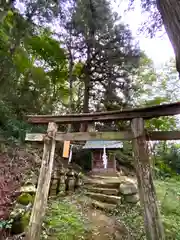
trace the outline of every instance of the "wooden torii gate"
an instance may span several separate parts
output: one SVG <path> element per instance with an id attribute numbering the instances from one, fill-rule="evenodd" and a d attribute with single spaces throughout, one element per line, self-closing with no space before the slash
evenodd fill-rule
<path id="1" fill-rule="evenodd" d="M 176 140 L 180 139 L 180 131 L 154 131 L 148 132 L 144 128 L 144 120 L 164 116 L 170 116 L 180 114 L 180 102 L 176 103 L 162 105 L 146 108 L 142 108 L 130 110 L 105 112 L 88 113 L 78 114 L 72 114 L 57 116 L 47 115 L 27 116 L 29 123 L 48 124 L 47 132 L 46 134 L 34 133 L 26 133 L 26 141 L 31 141 L 44 142 L 44 149 L 41 168 L 38 183 L 37 191 L 31 215 L 29 226 L 27 233 L 26 239 L 31 240 L 39 240 L 40 236 L 42 223 L 46 208 L 50 184 L 53 165 L 56 141 L 63 141 L 67 140 L 74 141 L 101 140 L 128 140 L 133 142 L 134 163 L 137 178 L 141 204 L 144 211 L 144 223 L 147 240 L 164 240 L 165 238 L 164 231 L 157 203 L 157 198 L 152 176 L 152 172 L 147 149 L 146 141 L 151 140 Z M 116 120 L 131 121 L 131 131 L 113 132 L 80 132 L 66 133 L 58 132 L 58 124 L 84 123 L 116 121 Z"/>

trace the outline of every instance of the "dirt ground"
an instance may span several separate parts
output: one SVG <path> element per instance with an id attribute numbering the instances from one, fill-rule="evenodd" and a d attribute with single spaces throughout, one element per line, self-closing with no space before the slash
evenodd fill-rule
<path id="1" fill-rule="evenodd" d="M 127 237 L 128 233 L 124 225 L 119 222 L 116 218 L 115 216 L 108 214 L 100 209 L 96 209 L 91 206 L 91 199 L 83 196 L 79 200 L 77 197 L 74 203 L 80 205 L 81 210 L 83 213 L 86 219 L 88 219 L 89 225 L 90 223 L 91 234 L 88 238 L 88 240 L 124 240 L 128 239 Z"/>
<path id="2" fill-rule="evenodd" d="M 86 213 L 91 225 L 92 229 L 93 229 L 92 233 L 91 240 L 121 240 L 125 239 L 126 232 L 123 226 L 119 223 L 117 221 L 112 215 L 112 217 L 108 216 L 103 212 L 101 210 L 95 209 L 88 209 L 87 213 Z"/>

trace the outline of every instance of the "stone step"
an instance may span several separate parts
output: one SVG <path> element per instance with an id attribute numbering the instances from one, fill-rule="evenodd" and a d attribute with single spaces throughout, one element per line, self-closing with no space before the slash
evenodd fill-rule
<path id="1" fill-rule="evenodd" d="M 109 195 L 98 193 L 91 192 L 87 192 L 86 194 L 87 196 L 92 198 L 93 199 L 100 201 L 104 203 L 119 204 L 121 203 L 121 197 L 119 196 L 115 196 Z"/>
<path id="2" fill-rule="evenodd" d="M 111 211 L 116 208 L 116 204 L 113 204 L 101 202 L 96 200 L 92 200 L 92 203 L 91 203 L 93 207 L 100 209 L 104 211 Z"/>
<path id="3" fill-rule="evenodd" d="M 110 188 L 103 188 L 88 186 L 84 188 L 88 189 L 87 190 L 87 191 L 95 193 L 100 193 L 108 195 L 113 195 L 117 196 L 119 194 L 119 190 L 118 189 Z"/>
<path id="4" fill-rule="evenodd" d="M 120 183 L 120 181 L 118 180 L 110 180 L 92 179 L 89 178 L 84 180 L 84 185 L 90 185 L 94 187 L 105 188 L 115 188 L 119 189 Z"/>
<path id="5" fill-rule="evenodd" d="M 86 179 L 93 180 L 102 181 L 109 182 L 113 182 L 117 183 L 116 182 L 120 183 L 125 182 L 130 182 L 134 183 L 138 181 L 134 178 L 121 175 L 119 176 L 115 176 L 109 177 L 111 176 L 97 175 L 93 175 L 90 177 Z"/>
<path id="6" fill-rule="evenodd" d="M 108 179 L 107 180 L 109 179 L 110 181 L 113 180 L 117 180 L 121 177 L 117 176 L 113 176 L 99 175 L 91 175 L 91 178 L 94 179 L 106 179 L 104 180 Z"/>
<path id="7" fill-rule="evenodd" d="M 106 172 L 102 171 L 104 172 L 92 172 L 88 175 L 92 177 L 95 176 L 99 176 L 114 177 L 118 177 L 120 173 L 118 172 Z"/>

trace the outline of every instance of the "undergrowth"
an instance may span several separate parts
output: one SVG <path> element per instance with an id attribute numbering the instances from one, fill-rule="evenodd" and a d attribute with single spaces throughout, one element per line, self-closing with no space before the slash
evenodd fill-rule
<path id="1" fill-rule="evenodd" d="M 159 201 L 160 199 L 161 207 L 161 211 L 163 219 L 165 229 L 166 233 L 166 238 L 170 240 L 180 240 L 180 231 L 179 233 L 180 225 L 180 192 L 179 188 L 180 182 L 174 179 L 168 179 L 168 181 L 156 181 L 156 185 L 158 197 Z"/>
<path id="2" fill-rule="evenodd" d="M 44 223 L 44 230 L 42 235 L 42 239 L 63 240 L 82 240 L 86 239 L 87 233 L 88 235 L 87 221 L 80 210 L 79 211 L 78 206 L 73 205 L 72 202 L 67 199 L 59 199 L 55 200 L 52 200 L 49 204 L 49 205 Z"/>
<path id="3" fill-rule="evenodd" d="M 180 193 L 179 189 L 180 181 L 172 179 L 168 179 L 168 181 L 155 181 L 156 187 L 159 203 L 160 208 L 166 235 L 166 239 L 171 240 L 180 240 L 180 231 L 179 233 L 180 225 Z M 140 205 L 137 205 L 133 208 L 132 205 L 122 205 L 124 206 L 119 206 L 118 210 L 116 214 L 120 221 L 124 223 L 132 239 L 137 240 L 144 240 L 146 239 L 144 230 L 142 212 Z"/>

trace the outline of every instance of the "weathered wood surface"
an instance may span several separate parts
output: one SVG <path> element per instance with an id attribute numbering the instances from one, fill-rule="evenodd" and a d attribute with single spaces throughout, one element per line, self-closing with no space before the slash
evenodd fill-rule
<path id="1" fill-rule="evenodd" d="M 67 133 L 63 133 L 57 132 L 56 137 L 55 136 L 56 141 L 78 141 L 97 140 L 128 140 L 132 138 L 132 136 L 131 132 L 125 131 L 123 132 L 85 132 Z M 32 133 L 28 134 L 27 132 L 25 141 L 43 141 L 43 139 L 44 135 L 42 134 Z"/>
<path id="2" fill-rule="evenodd" d="M 180 131 L 149 131 L 146 135 L 146 137 L 148 140 L 155 141 L 160 140 L 158 141 L 174 140 L 180 140 Z"/>
<path id="3" fill-rule="evenodd" d="M 163 227 L 158 207 L 157 202 L 157 198 L 155 189 L 152 176 L 152 172 L 146 144 L 146 141 L 144 129 L 144 123 L 143 119 L 133 119 L 131 125 L 134 136 L 133 144 L 134 158 L 134 165 L 136 169 L 136 172 L 138 183 L 140 198 L 141 203 L 144 210 L 144 221 L 146 236 L 146 240 L 165 240 L 164 230 Z"/>
<path id="4" fill-rule="evenodd" d="M 57 130 L 57 125 L 54 123 L 49 123 L 47 133 L 47 135 L 44 140 L 44 148 L 40 173 L 39 177 L 37 190 L 33 207 L 30 219 L 30 221 L 28 229 L 26 236 L 26 240 L 39 240 L 40 238 L 41 230 L 43 219 L 47 205 L 47 203 L 49 191 L 53 166 L 54 157 L 56 141 L 55 142 L 55 137 Z"/>
<path id="5" fill-rule="evenodd" d="M 49 115 L 39 115 L 35 116 L 33 115 L 29 115 L 27 116 L 28 122 L 33 123 L 46 123 L 50 122 L 63 123 L 84 122 L 88 122 L 103 121 L 105 122 L 115 120 L 131 120 L 135 118 L 139 118 L 150 119 L 155 117 L 168 116 L 173 115 L 180 114 L 180 102 L 168 104 L 154 106 L 146 108 L 129 109 L 121 111 L 121 110 L 116 111 L 102 112 L 90 113 L 86 113 L 70 114 L 57 116 Z"/>
<path id="6" fill-rule="evenodd" d="M 65 133 L 57 132 L 56 137 L 55 136 L 56 141 L 78 141 L 97 140 L 132 140 L 133 138 L 133 134 L 129 131 L 120 132 L 83 132 L 69 133 Z M 176 140 L 180 139 L 180 131 L 151 131 L 146 134 L 146 140 L 156 141 L 159 140 Z M 25 140 L 28 141 L 33 141 L 42 142 L 44 138 L 45 134 L 37 133 L 27 133 L 26 136 Z"/>

